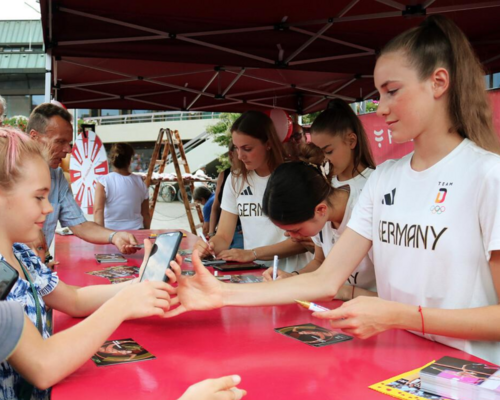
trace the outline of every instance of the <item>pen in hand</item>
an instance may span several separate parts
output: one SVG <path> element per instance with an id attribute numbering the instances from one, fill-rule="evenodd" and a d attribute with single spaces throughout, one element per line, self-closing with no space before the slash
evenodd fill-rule
<path id="1" fill-rule="evenodd" d="M 273 280 L 275 280 L 277 279 L 278 263 L 278 256 L 276 255 L 274 256 L 273 269 Z"/>
<path id="2" fill-rule="evenodd" d="M 296 304 L 297 303 L 303 307 L 311 311 L 317 312 L 318 311 L 329 311 L 331 310 L 327 308 L 311 302 L 298 300 L 295 300 Z"/>
<path id="3" fill-rule="evenodd" d="M 199 236 L 207 245 L 214 260 L 216 259 L 216 255 L 215 254 L 211 248 L 210 245 L 207 240 L 203 234 L 204 233 L 199 233 Z"/>

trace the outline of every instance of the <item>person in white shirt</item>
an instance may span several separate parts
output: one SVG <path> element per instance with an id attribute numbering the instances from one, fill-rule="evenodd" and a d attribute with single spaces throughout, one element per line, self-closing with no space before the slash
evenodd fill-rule
<path id="1" fill-rule="evenodd" d="M 110 153 L 110 162 L 114 171 L 107 175 L 100 177 L 96 185 L 94 208 L 94 220 L 99 225 L 114 230 L 127 230 L 150 229 L 151 217 L 149 210 L 149 194 L 148 189 L 140 176 L 132 174 L 130 170 L 130 166 L 135 152 L 132 146 L 126 143 L 117 143 L 112 146 Z"/>
<path id="2" fill-rule="evenodd" d="M 348 187 L 356 200 L 352 202 L 353 207 L 367 180 L 375 168 L 375 166 L 366 133 L 361 122 L 350 106 L 344 101 L 340 99 L 334 99 L 328 103 L 328 108 L 317 117 L 311 127 L 311 142 L 322 150 L 324 156 L 333 167 L 331 172 L 333 188 Z M 294 235 L 292 240 L 304 245 L 308 244 L 314 246 L 310 239 L 299 235 Z M 294 146 L 293 159 L 300 159 L 301 146 Z M 346 221 L 351 217 L 349 212 Z"/>
<path id="3" fill-rule="evenodd" d="M 397 143 L 413 140 L 415 151 L 399 161 L 389 161 L 377 167 L 364 188 L 346 230 L 318 270 L 291 278 L 249 285 L 220 284 L 201 264 L 195 253 L 193 257 L 196 274 L 188 279 L 180 275 L 180 269 L 174 262 L 175 275 L 169 272 L 170 278 L 179 280 L 178 295 L 179 307 L 167 314 L 173 316 L 192 309 L 211 309 L 229 305 L 260 306 L 292 303 L 294 299 L 313 300 L 333 297 L 372 246 L 379 297 L 360 297 L 342 304 L 338 309 L 312 314 L 319 318 L 330 320 L 331 326 L 360 338 L 367 338 L 390 329 L 405 329 L 464 351 L 494 363 L 500 363 L 500 225 L 500 144 L 493 126 L 491 107 L 487 97 L 482 69 L 466 37 L 453 22 L 439 15 L 431 15 L 421 24 L 395 38 L 381 51 L 374 72 L 375 84 L 381 96 L 377 113 L 385 119 Z"/>
<path id="4" fill-rule="evenodd" d="M 279 268 L 289 272 L 302 268 L 310 261 L 310 257 L 303 246 L 284 237 L 284 232 L 273 224 L 262 212 L 262 199 L 270 175 L 283 161 L 283 148 L 278 138 L 272 121 L 266 114 L 256 111 L 247 111 L 236 120 L 231 128 L 233 142 L 238 158 L 225 184 L 221 207 L 222 211 L 217 232 L 209 241 L 209 246 L 199 239 L 195 247 L 202 256 L 208 256 L 213 250 L 218 258 L 228 261 L 250 262 L 258 260 L 269 265 L 275 254 L 280 258 Z M 229 249 L 234 233 L 238 217 L 241 221 L 244 241 L 244 249 Z"/>
<path id="5" fill-rule="evenodd" d="M 315 246 L 314 259 L 301 270 L 290 273 L 278 271 L 278 280 L 313 271 L 319 268 L 345 229 L 359 195 L 357 191 L 351 191 L 348 185 L 337 189 L 331 186 L 331 175 L 326 172 L 331 168 L 329 162 L 324 163 L 323 152 L 315 145 L 305 145 L 300 148 L 298 156 L 302 161 L 285 163 L 279 166 L 271 175 L 264 195 L 263 210 L 273 223 L 285 231 L 292 237 L 311 237 Z M 346 284 L 337 292 L 336 299 L 349 300 L 359 295 L 376 296 L 375 272 L 372 261 L 367 255 L 348 278 Z M 271 281 L 274 274 L 271 267 L 263 275 L 265 280 Z"/>
<path id="6" fill-rule="evenodd" d="M 323 150 L 325 157 L 333 166 L 332 186 L 336 188 L 347 185 L 359 195 L 366 181 L 375 168 L 375 164 L 373 160 L 366 133 L 361 122 L 349 105 L 341 99 L 335 99 L 329 102 L 327 110 L 323 111 L 315 120 L 311 127 L 311 142 Z"/>

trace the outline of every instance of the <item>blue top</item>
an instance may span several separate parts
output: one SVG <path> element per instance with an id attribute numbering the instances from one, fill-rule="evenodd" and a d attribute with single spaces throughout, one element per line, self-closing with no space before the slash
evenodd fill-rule
<path id="1" fill-rule="evenodd" d="M 13 247 L 14 254 L 19 261 L 21 261 L 31 276 L 34 285 L 38 293 L 39 301 L 41 309 L 41 315 L 43 330 L 43 338 L 47 339 L 50 335 L 47 329 L 47 314 L 43 297 L 51 293 L 56 287 L 59 281 L 57 274 L 53 272 L 41 262 L 41 261 L 27 245 L 19 243 L 15 243 Z M 20 277 L 7 297 L 6 301 L 15 301 L 23 305 L 25 313 L 35 326 L 37 321 L 35 301 L 28 281 Z M 20 387 L 21 381 L 21 375 L 15 371 L 7 361 L 0 364 L 0 400 L 15 400 L 19 397 L 15 396 Z M 49 399 L 50 389 L 46 390 L 40 390 L 35 388 L 33 392 L 32 399 L 41 400 Z M 0 253 L 0 260 L 5 259 Z"/>
<path id="2" fill-rule="evenodd" d="M 60 167 L 56 169 L 50 168 L 51 180 L 51 187 L 48 199 L 53 208 L 53 212 L 47 216 L 43 228 L 43 232 L 46 238 L 47 246 L 50 247 L 56 230 L 58 219 L 63 227 L 71 227 L 86 222 L 83 212 L 76 202 L 71 191 L 62 169 Z"/>
<path id="3" fill-rule="evenodd" d="M 210 220 L 211 213 L 212 207 L 214 201 L 215 195 L 213 192 L 210 197 L 207 201 L 203 207 L 203 214 L 204 222 L 209 222 Z"/>

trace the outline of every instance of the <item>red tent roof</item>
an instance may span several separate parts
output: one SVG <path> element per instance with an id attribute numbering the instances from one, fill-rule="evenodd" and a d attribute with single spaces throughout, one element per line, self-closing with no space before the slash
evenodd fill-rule
<path id="1" fill-rule="evenodd" d="M 54 59 L 53 73 L 56 98 L 72 108 L 98 108 L 239 111 L 247 109 L 278 107 L 291 112 L 306 113 L 324 109 L 329 98 L 340 97 L 350 101 L 374 97 L 372 73 L 377 52 L 391 38 L 403 31 L 420 23 L 425 15 L 441 13 L 454 20 L 466 33 L 488 72 L 500 71 L 500 1 L 446 0 L 338 0 L 334 2 L 289 0 L 284 6 L 271 1 L 254 0 L 247 5 L 224 1 L 167 2 L 163 1 L 140 2 L 136 1 L 120 2 L 113 0 L 41 0 L 42 18 L 45 42 Z"/>

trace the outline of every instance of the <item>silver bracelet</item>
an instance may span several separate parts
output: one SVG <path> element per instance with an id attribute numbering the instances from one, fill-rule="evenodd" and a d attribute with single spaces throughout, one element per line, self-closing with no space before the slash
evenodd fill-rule
<path id="1" fill-rule="evenodd" d="M 256 250 L 254 249 L 250 250 L 252 251 L 255 258 L 254 257 L 254 261 L 257 260 L 258 257 L 257 256 Z"/>
<path id="2" fill-rule="evenodd" d="M 112 240 L 115 235 L 117 232 L 118 231 L 115 231 L 111 233 L 108 238 L 108 242 L 111 243 L 112 243 Z"/>

